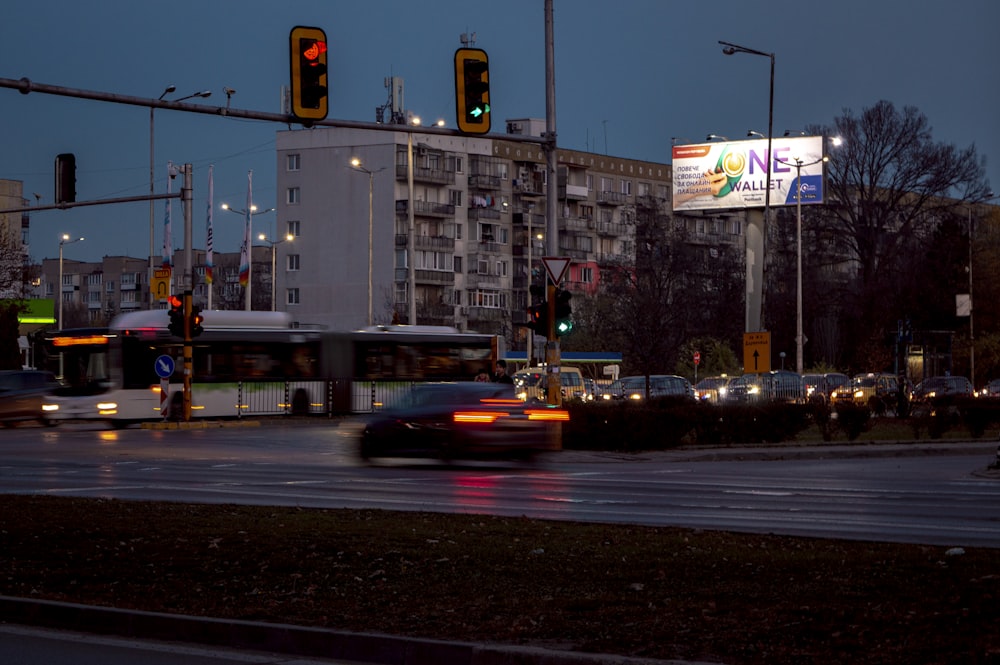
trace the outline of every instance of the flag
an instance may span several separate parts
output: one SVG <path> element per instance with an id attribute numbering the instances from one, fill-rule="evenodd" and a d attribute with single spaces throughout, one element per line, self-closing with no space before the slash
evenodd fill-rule
<path id="1" fill-rule="evenodd" d="M 213 283 L 213 198 L 214 194 L 213 173 L 214 166 L 210 165 L 208 177 L 208 187 L 207 218 L 206 222 L 207 228 L 205 282 L 210 285 Z"/>
<path id="2" fill-rule="evenodd" d="M 162 260 L 161 267 L 169 269 L 172 265 L 172 256 L 173 252 L 171 230 L 171 203 L 172 199 L 168 197 L 165 201 L 164 236 L 162 250 Z M 172 163 L 168 161 L 167 195 L 171 193 L 171 179 L 170 174 L 173 169 Z"/>
<path id="3" fill-rule="evenodd" d="M 248 171 L 248 185 L 246 206 L 245 213 L 245 222 L 244 235 L 240 253 L 239 284 L 244 287 L 248 287 L 250 276 L 250 270 L 252 239 L 251 240 L 252 208 L 252 171 Z"/>

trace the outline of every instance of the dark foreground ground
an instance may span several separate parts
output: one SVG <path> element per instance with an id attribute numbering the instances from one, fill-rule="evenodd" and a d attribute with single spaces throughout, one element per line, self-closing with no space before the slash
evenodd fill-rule
<path id="1" fill-rule="evenodd" d="M 739 663 L 1000 663 L 1000 553 L 989 548 L 951 551 L 938 547 L 746 535 L 667 528 L 596 525 L 479 516 L 131 502 L 3 495 L 0 499 L 0 595 L 215 617 L 243 619 L 430 638 L 507 643 L 626 655 Z"/>

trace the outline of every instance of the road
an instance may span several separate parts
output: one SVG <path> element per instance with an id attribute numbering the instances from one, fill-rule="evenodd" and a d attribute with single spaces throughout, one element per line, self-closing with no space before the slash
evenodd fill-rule
<path id="1" fill-rule="evenodd" d="M 526 516 L 535 518 L 685 527 L 953 546 L 1000 547 L 1000 479 L 979 473 L 994 459 L 996 441 L 954 446 L 951 454 L 928 454 L 936 445 L 907 446 L 905 456 L 873 446 L 851 449 L 894 456 L 845 456 L 813 450 L 681 451 L 632 455 L 556 452 L 534 465 L 401 463 L 367 467 L 354 455 L 356 428 L 346 423 L 334 426 L 265 426 L 192 430 L 102 430 L 72 426 L 50 429 L 23 427 L 5 432 L 0 447 L 0 492 L 93 497 L 336 508 L 372 508 Z"/>

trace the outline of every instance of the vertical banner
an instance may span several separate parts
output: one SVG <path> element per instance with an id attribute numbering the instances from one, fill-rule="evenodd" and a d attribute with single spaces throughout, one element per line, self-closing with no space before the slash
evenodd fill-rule
<path id="1" fill-rule="evenodd" d="M 172 267 L 172 257 L 173 251 L 171 229 L 171 198 L 166 198 L 165 203 L 164 234 L 162 250 L 162 260 L 161 267 L 166 268 Z M 171 173 L 173 169 L 172 163 L 168 161 L 167 194 L 171 194 Z"/>
<path id="2" fill-rule="evenodd" d="M 210 165 L 208 176 L 208 195 L 206 213 L 206 265 L 205 280 L 208 285 L 212 285 L 214 280 L 213 269 L 213 208 L 214 188 L 213 175 L 214 165 Z"/>
<path id="3" fill-rule="evenodd" d="M 240 254 L 239 282 L 241 286 L 246 287 L 249 283 L 250 274 L 251 248 L 252 238 L 251 240 L 252 206 L 252 170 L 248 172 L 248 185 L 245 215 L 245 224 L 243 240 L 241 247 Z"/>

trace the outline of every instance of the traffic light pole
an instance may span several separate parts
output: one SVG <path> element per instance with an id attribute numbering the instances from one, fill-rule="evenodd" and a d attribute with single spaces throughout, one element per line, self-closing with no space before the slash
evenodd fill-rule
<path id="1" fill-rule="evenodd" d="M 182 197 L 184 219 L 185 256 L 184 281 L 184 296 L 183 300 L 184 314 L 183 380 L 183 418 L 186 423 L 191 420 L 192 404 L 192 390 L 193 354 L 192 338 L 193 253 L 192 245 L 193 237 L 192 229 L 193 225 L 193 166 L 188 162 L 183 168 L 184 180 L 182 188 Z"/>
<path id="2" fill-rule="evenodd" d="M 555 296 L 557 288 L 555 284 L 548 281 L 546 297 L 547 318 L 548 328 L 547 332 L 546 357 L 547 392 L 547 403 L 559 406 L 562 402 L 560 364 L 561 360 L 558 339 L 556 332 L 555 317 Z"/>

